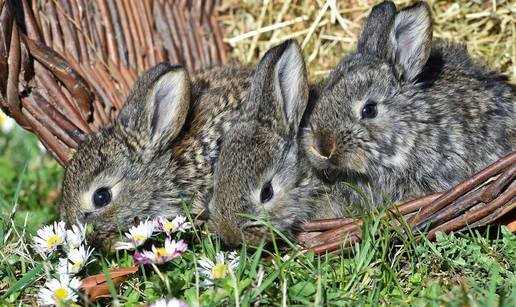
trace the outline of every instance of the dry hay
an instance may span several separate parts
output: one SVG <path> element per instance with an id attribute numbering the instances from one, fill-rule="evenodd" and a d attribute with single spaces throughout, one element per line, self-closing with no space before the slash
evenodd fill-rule
<path id="1" fill-rule="evenodd" d="M 309 68 L 311 78 L 316 79 L 327 75 L 343 55 L 353 50 L 362 23 L 373 5 L 380 1 L 362 0 L 339 1 L 335 0 L 288 0 L 284 1 L 230 0 L 223 3 L 221 20 L 224 27 L 226 40 L 232 48 L 232 55 L 239 60 L 245 62 L 254 62 L 269 48 L 288 38 L 294 38 L 302 44 Z M 516 2 L 508 0 L 502 1 L 462 1 L 428 1 L 433 11 L 434 29 L 434 37 L 444 38 L 465 43 L 473 56 L 481 63 L 507 75 L 516 83 Z M 399 8 L 408 5 L 414 1 L 394 1 Z"/>

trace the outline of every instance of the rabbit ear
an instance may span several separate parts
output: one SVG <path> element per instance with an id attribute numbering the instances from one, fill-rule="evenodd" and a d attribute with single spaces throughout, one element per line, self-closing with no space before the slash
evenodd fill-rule
<path id="1" fill-rule="evenodd" d="M 373 54 L 381 58 L 383 58 L 389 54 L 388 44 L 389 32 L 395 20 L 396 12 L 396 6 L 390 1 L 385 1 L 375 6 L 374 6 L 366 20 L 361 32 L 358 42 L 357 48 L 359 52 Z"/>
<path id="2" fill-rule="evenodd" d="M 151 119 L 151 143 L 155 143 L 159 141 L 174 138 L 180 131 L 186 119 L 189 107 L 190 97 L 190 86 L 187 73 L 184 68 L 180 67 L 170 71 L 161 77 L 154 85 L 146 100 L 148 115 Z"/>
<path id="3" fill-rule="evenodd" d="M 432 25 L 430 8 L 426 2 L 418 2 L 413 5 L 402 10 L 397 13 L 393 27 L 390 36 L 391 43 L 393 47 L 393 60 L 402 70 L 404 79 L 411 82 L 422 70 L 430 55 L 432 39 Z"/>
<path id="4" fill-rule="evenodd" d="M 153 148 L 162 146 L 174 139 L 181 130 L 184 124 L 189 109 L 190 99 L 190 84 L 188 74 L 184 68 L 180 66 L 173 67 L 167 64 L 159 64 L 145 73 L 138 81 L 135 85 L 126 103 L 121 111 L 117 121 L 124 130 L 129 130 L 128 135 L 137 135 L 137 139 L 140 146 Z"/>
<path id="5" fill-rule="evenodd" d="M 245 113 L 247 109 L 248 114 L 261 121 L 270 122 L 272 127 L 277 127 L 286 133 L 297 134 L 302 117 L 308 102 L 308 87 L 307 74 L 302 52 L 297 42 L 289 40 L 282 44 L 268 51 L 261 60 L 258 65 L 251 85 L 250 96 L 244 108 Z"/>

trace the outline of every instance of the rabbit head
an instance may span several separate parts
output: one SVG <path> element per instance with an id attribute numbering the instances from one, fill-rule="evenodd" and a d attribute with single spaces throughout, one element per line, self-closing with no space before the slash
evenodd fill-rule
<path id="1" fill-rule="evenodd" d="M 292 226 L 299 221 L 307 218 L 310 210 L 309 206 L 304 206 L 310 197 L 305 186 L 309 184 L 306 167 L 300 163 L 297 137 L 301 120 L 308 101 L 308 87 L 305 66 L 302 53 L 297 43 L 293 41 L 288 41 L 267 52 L 258 64 L 252 81 L 249 95 L 243 104 L 241 116 L 225 137 L 215 169 L 213 194 L 209 206 L 209 223 L 227 245 L 235 246 L 245 241 L 255 245 L 270 232 L 264 221 L 268 220 L 272 225 L 287 235 L 291 234 Z"/>
<path id="2" fill-rule="evenodd" d="M 311 164 L 318 169 L 350 172 L 358 176 L 374 174 L 377 169 L 386 168 L 403 168 L 406 162 L 405 155 L 409 152 L 417 133 L 413 126 L 424 120 L 431 108 L 422 101 L 412 97 L 413 93 L 409 89 L 423 69 L 430 55 L 432 35 L 430 11 L 427 3 L 421 2 L 397 12 L 394 4 L 388 0 L 373 8 L 365 23 L 360 35 L 356 52 L 345 57 L 331 74 L 316 103 L 303 138 L 303 147 Z"/>
<path id="3" fill-rule="evenodd" d="M 179 66 L 174 67 L 167 64 L 159 64 L 149 70 L 138 80 L 113 124 L 91 135 L 81 144 L 65 172 L 61 206 L 62 218 L 69 223 L 88 223 L 94 226 L 93 243 L 104 248 L 115 239 L 121 231 L 127 230 L 135 218 L 142 219 L 156 215 L 176 215 L 181 208 L 178 187 L 171 185 L 172 180 L 167 180 L 175 171 L 169 167 L 172 156 L 170 150 L 171 144 L 181 131 L 189 109 L 190 97 L 190 82 L 186 70 Z"/>

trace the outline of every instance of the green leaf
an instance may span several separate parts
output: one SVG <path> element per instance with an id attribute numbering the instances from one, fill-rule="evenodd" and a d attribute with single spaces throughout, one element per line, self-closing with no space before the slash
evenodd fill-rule
<path id="1" fill-rule="evenodd" d="M 413 283 L 414 284 L 420 284 L 422 280 L 422 277 L 420 273 L 418 272 L 414 274 L 409 277 L 409 282 Z"/>
<path id="2" fill-rule="evenodd" d="M 274 270 L 264 281 L 259 287 L 254 290 L 254 296 L 256 296 L 258 295 L 266 289 L 273 281 L 277 279 L 280 273 L 280 270 Z"/>
<path id="3" fill-rule="evenodd" d="M 28 272 L 20 279 L 12 285 L 2 297 L 3 298 L 5 298 L 12 294 L 12 293 L 20 291 L 25 287 L 31 284 L 35 280 L 37 275 L 40 273 L 43 268 L 43 263 L 39 262 L 33 269 Z"/>
<path id="4" fill-rule="evenodd" d="M 305 297 L 313 295 L 316 291 L 316 286 L 312 283 L 307 281 L 303 281 L 296 284 L 289 288 L 289 294 L 294 297 L 298 296 L 303 297 Z"/>

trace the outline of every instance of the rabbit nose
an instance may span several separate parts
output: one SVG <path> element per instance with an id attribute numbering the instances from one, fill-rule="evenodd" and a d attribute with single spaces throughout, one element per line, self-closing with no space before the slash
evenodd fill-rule
<path id="1" fill-rule="evenodd" d="M 267 235 L 268 227 L 264 225 L 261 223 L 251 222 L 251 223 L 243 225 L 242 228 L 243 233 L 245 242 L 246 242 L 253 245 L 258 245 L 265 236 Z"/>
<path id="2" fill-rule="evenodd" d="M 220 237 L 225 244 L 230 247 L 238 247 L 243 241 L 243 235 L 240 229 L 234 225 L 230 225 L 226 222 L 219 223 L 213 224 L 212 228 Z"/>
<path id="3" fill-rule="evenodd" d="M 315 143 L 314 149 L 323 157 L 329 159 L 333 157 L 336 153 L 337 149 L 336 141 L 335 138 L 329 135 L 320 135 L 320 136 L 316 138 Z"/>

